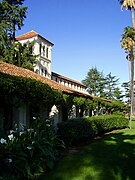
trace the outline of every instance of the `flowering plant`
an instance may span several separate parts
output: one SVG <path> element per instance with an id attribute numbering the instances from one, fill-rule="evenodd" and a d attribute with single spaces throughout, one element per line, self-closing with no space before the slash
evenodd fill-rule
<path id="1" fill-rule="evenodd" d="M 43 121 L 39 120 L 35 120 L 31 127 L 29 129 L 25 129 L 22 131 L 17 131 L 19 130 L 14 131 L 12 130 L 7 137 L 3 138 L 0 139 L 0 178 L 7 179 L 16 179 L 31 178 L 40 175 L 40 174 L 45 172 L 49 169 L 53 168 L 58 153 L 57 149 L 59 145 L 62 145 L 56 134 L 53 129 L 52 122 L 51 120 L 45 120 Z"/>

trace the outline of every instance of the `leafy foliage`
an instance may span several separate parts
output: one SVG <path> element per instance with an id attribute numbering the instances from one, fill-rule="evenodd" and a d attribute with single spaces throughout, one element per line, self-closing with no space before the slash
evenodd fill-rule
<path id="1" fill-rule="evenodd" d="M 24 2 L 24 0 L 13 0 L 15 1 L 7 0 L 2 0 L 2 2 L 0 2 L 0 60 L 3 61 L 22 67 L 32 70 L 33 70 L 33 66 L 35 62 L 36 56 L 32 55 L 32 47 L 34 43 L 34 42 L 31 43 L 26 46 L 16 42 L 15 35 L 16 30 L 21 29 L 22 25 L 23 27 L 23 22 L 26 17 L 27 6 L 22 6 Z"/>
<path id="2" fill-rule="evenodd" d="M 15 42 L 15 32 L 17 29 L 21 29 L 22 25 L 23 27 L 23 22 L 26 17 L 27 6 L 22 6 L 24 2 L 24 0 L 2 0 L 0 4 L 0 10 L 1 8 L 0 14 L 1 22 L 0 20 L 1 30 L 1 37 L 4 37 L 5 40 L 5 37 L 8 41 L 9 39 L 10 44 L 13 42 Z M 9 44 L 3 44 L 4 46 Z"/>
<path id="3" fill-rule="evenodd" d="M 117 129 L 125 128 L 128 127 L 129 120 L 122 115 L 102 115 L 104 116 L 99 116 L 91 117 L 91 118 L 94 122 L 97 128 L 97 130 L 98 134 L 102 134 L 102 133 Z"/>
<path id="4" fill-rule="evenodd" d="M 18 43 L 12 44 L 11 44 L 9 49 L 8 50 L 6 49 L 3 50 L 3 57 L 1 58 L 1 62 L 2 61 L 13 64 L 17 66 L 25 68 L 33 71 L 34 69 L 34 64 L 37 56 L 33 55 L 32 54 L 32 48 L 34 44 L 34 42 L 30 43 L 26 46 L 22 44 L 19 41 Z"/>
<path id="5" fill-rule="evenodd" d="M 124 97 L 127 99 L 125 100 L 128 104 L 130 100 L 130 82 L 123 82 L 121 86 L 124 88 Z M 135 92 L 134 93 L 135 95 Z"/>
<path id="6" fill-rule="evenodd" d="M 120 78 L 117 78 L 110 73 L 105 76 L 103 73 L 98 71 L 97 68 L 91 68 L 87 74 L 86 78 L 82 81 L 87 87 L 88 85 L 88 92 L 93 95 L 96 96 L 103 97 L 109 99 L 115 99 L 122 100 L 123 96 L 122 95 L 122 91 L 117 87 L 119 79 Z"/>
<path id="7" fill-rule="evenodd" d="M 87 86 L 89 87 L 88 92 L 93 95 L 95 96 L 99 96 L 103 97 L 104 95 L 104 91 L 103 91 L 105 83 L 104 84 L 104 80 L 103 73 L 98 71 L 96 67 L 94 68 L 92 67 L 87 74 L 86 78 L 81 82 L 83 83 Z"/>
<path id="8" fill-rule="evenodd" d="M 121 92 L 119 88 L 117 87 L 119 79 L 120 78 L 116 78 L 116 76 L 112 76 L 112 75 L 110 72 L 108 75 L 107 74 L 105 78 L 106 84 L 105 82 L 106 97 L 109 99 L 113 99 L 117 97 L 118 98 L 120 98 Z"/>
<path id="9" fill-rule="evenodd" d="M 95 125 L 93 121 L 90 121 L 86 118 L 75 118 L 77 119 L 72 119 L 66 122 L 59 123 L 58 126 L 58 133 L 62 139 L 65 143 L 65 144 L 70 146 L 74 144 L 77 144 L 80 140 L 82 141 L 88 139 L 90 139 L 96 135 L 96 129 Z"/>
<path id="10" fill-rule="evenodd" d="M 132 60 L 132 52 L 131 52 L 133 48 L 133 47 L 135 44 L 135 31 L 133 27 L 128 27 L 130 26 L 126 27 L 124 30 L 124 34 L 123 32 L 121 42 L 121 47 L 124 48 L 125 52 L 128 54 L 126 58 L 129 60 Z"/>
<path id="11" fill-rule="evenodd" d="M 52 103 L 53 99 L 53 91 L 50 86 L 39 81 L 36 81 L 36 80 L 23 77 L 16 76 L 12 76 L 0 73 L 0 90 L 1 96 L 13 97 L 15 96 L 19 98 L 23 101 L 25 102 L 27 101 L 30 103 L 38 102 L 39 99 L 44 104 L 48 103 L 48 105 Z"/>
<path id="12" fill-rule="evenodd" d="M 135 9 L 135 1 L 133 0 L 119 0 L 120 3 L 122 7 L 122 10 L 125 6 L 125 8 L 131 10 L 132 8 Z"/>
<path id="13" fill-rule="evenodd" d="M 53 105 L 59 103 L 60 104 L 63 99 L 62 100 L 63 97 L 60 92 L 52 89 L 49 85 L 33 79 L 22 77 L 16 76 L 12 76 L 0 73 L 0 91 L 1 105 L 10 106 L 15 107 L 20 104 L 23 103 L 27 104 L 30 108 L 30 113 L 31 111 L 30 118 L 31 120 L 33 116 L 42 118 L 41 112 L 42 108 L 46 109 L 48 114 L 46 114 L 46 117 L 49 116 L 49 113 Z M 40 102 L 39 104 L 39 100 L 40 98 Z"/>
<path id="14" fill-rule="evenodd" d="M 26 179 L 31 178 L 33 178 L 46 172 L 50 169 L 52 169 L 57 159 L 58 153 L 58 147 L 62 146 L 63 147 L 64 147 L 63 143 L 58 138 L 55 132 L 53 131 L 52 120 L 49 119 L 42 121 L 38 119 L 33 122 L 33 123 L 30 129 L 24 129 L 26 130 L 20 132 L 16 130 L 12 130 L 8 136 L 9 137 L 1 138 L 0 149 L 0 178 L 5 179 L 9 179 L 14 180 L 26 178 Z"/>
<path id="15" fill-rule="evenodd" d="M 69 146 L 79 143 L 78 142 L 89 140 L 99 134 L 104 134 L 102 133 L 107 132 L 115 129 L 119 129 L 123 128 L 128 127 L 128 123 L 129 123 L 128 119 L 121 115 L 105 115 L 103 116 L 95 116 L 86 118 L 82 118 L 72 119 L 66 122 L 59 123 L 59 128 L 58 133 L 68 147 Z"/>

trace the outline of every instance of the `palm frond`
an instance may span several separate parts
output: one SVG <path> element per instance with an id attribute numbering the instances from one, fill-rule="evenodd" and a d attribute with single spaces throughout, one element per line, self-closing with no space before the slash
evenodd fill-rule
<path id="1" fill-rule="evenodd" d="M 130 9 L 135 9 L 135 0 L 119 0 L 119 1 L 121 5 L 122 10 L 124 8 L 128 9 L 132 10 Z"/>
<path id="2" fill-rule="evenodd" d="M 133 46 L 134 48 L 135 44 L 135 30 L 131 27 L 127 27 L 124 29 L 124 33 L 122 35 L 121 43 L 121 47 L 125 49 L 126 52 L 130 52 Z"/>

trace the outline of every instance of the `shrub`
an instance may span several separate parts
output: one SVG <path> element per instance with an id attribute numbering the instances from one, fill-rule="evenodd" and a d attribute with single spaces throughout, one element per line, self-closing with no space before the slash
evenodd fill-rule
<path id="1" fill-rule="evenodd" d="M 83 118 L 70 119 L 70 120 L 66 122 L 62 122 L 58 124 L 58 133 L 67 146 L 69 146 L 74 145 L 83 140 L 83 141 L 88 140 L 102 133 L 110 131 L 114 129 L 119 129 L 123 128 L 128 127 L 128 119 L 123 116 L 113 115 L 105 115 L 103 116 L 95 116 L 91 117 Z"/>
<path id="2" fill-rule="evenodd" d="M 76 144 L 80 141 L 88 139 L 94 137 L 97 132 L 96 133 L 96 128 L 94 122 L 95 121 L 91 121 L 86 118 L 75 118 L 77 119 L 72 119 L 68 121 L 64 122 L 58 124 L 58 133 L 66 145 L 71 145 Z"/>
<path id="3" fill-rule="evenodd" d="M 13 180 L 18 179 L 22 179 L 33 178 L 45 172 L 49 169 L 52 169 L 56 160 L 58 153 L 57 149 L 59 145 L 61 145 L 59 140 L 52 128 L 51 121 L 49 120 L 44 121 L 38 120 L 36 120 L 32 126 L 33 127 L 20 132 L 18 131 L 10 131 L 10 133 L 7 138 L 1 138 L 0 143 L 0 179 L 9 179 Z"/>
<path id="4" fill-rule="evenodd" d="M 105 115 L 101 116 L 96 116 L 89 118 L 92 120 L 93 120 L 97 128 L 98 134 L 102 134 L 102 133 L 110 131 L 116 129 L 121 129 L 127 127 L 128 127 L 128 123 L 129 123 L 128 119 L 121 115 Z"/>

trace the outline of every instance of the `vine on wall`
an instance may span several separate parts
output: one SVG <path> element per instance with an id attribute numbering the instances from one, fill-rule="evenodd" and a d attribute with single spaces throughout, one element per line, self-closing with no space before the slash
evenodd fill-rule
<path id="1" fill-rule="evenodd" d="M 15 97 L 17 97 L 20 101 L 25 102 L 29 104 L 35 105 L 42 105 L 51 108 L 54 104 L 57 106 L 64 106 L 69 111 L 70 111 L 73 105 L 84 110 L 86 110 L 91 109 L 91 110 L 103 108 L 106 114 L 107 110 L 110 113 L 115 111 L 116 110 L 123 110 L 125 106 L 124 105 L 124 104 L 118 101 L 110 102 L 108 102 L 99 98 L 92 99 L 70 95 L 64 94 L 63 93 L 53 89 L 47 84 L 41 82 L 36 80 L 19 76 L 13 76 L 2 73 L 0 73 L 0 95 L 3 100 L 9 102 Z M 0 102 L 3 103 L 2 101 Z"/>

